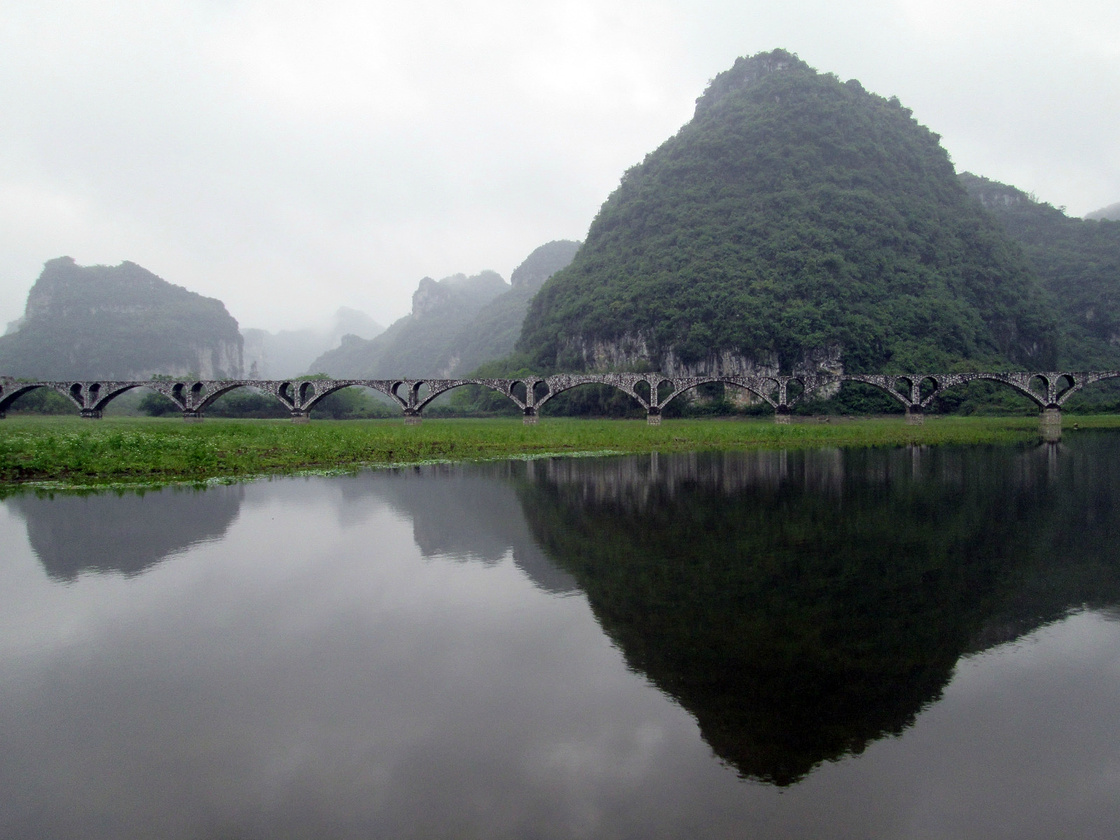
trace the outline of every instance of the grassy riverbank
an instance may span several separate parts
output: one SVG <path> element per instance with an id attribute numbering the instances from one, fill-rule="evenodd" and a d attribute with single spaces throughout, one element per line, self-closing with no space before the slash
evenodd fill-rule
<path id="1" fill-rule="evenodd" d="M 654 428 L 641 421 L 623 421 L 545 418 L 536 426 L 523 426 L 519 420 L 425 420 L 421 426 L 406 426 L 400 421 L 316 421 L 301 426 L 284 421 L 210 419 L 194 425 L 175 419 L 106 418 L 95 422 L 76 418 L 16 417 L 0 421 L 0 494 L 27 484 L 72 487 L 207 481 L 264 475 L 445 461 L 610 452 L 664 452 L 761 448 L 966 443 L 1006 443 L 1038 439 L 1038 420 L 1030 417 L 929 417 L 923 426 L 907 426 L 901 417 L 799 422 L 781 426 L 770 420 L 669 420 Z M 1120 416 L 1081 416 L 1066 419 L 1067 434 L 1075 428 L 1120 427 Z"/>

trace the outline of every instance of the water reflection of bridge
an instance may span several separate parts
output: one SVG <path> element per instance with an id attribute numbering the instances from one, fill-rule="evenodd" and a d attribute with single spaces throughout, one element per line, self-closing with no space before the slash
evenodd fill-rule
<path id="1" fill-rule="evenodd" d="M 919 422 L 934 400 L 948 391 L 977 381 L 1004 385 L 1038 405 L 1044 425 L 1060 426 L 1060 411 L 1066 401 L 1089 384 L 1120 377 L 1120 371 L 1107 371 L 990 372 L 899 374 L 836 374 L 675 376 L 659 373 L 618 373 L 560 374 L 511 378 L 485 378 L 221 380 L 195 380 L 189 379 L 29 381 L 0 376 L 0 417 L 23 395 L 40 388 L 56 391 L 74 402 L 82 417 L 98 419 L 111 401 L 132 388 L 149 388 L 174 402 L 186 420 L 199 420 L 214 401 L 233 390 L 246 387 L 272 396 L 285 406 L 294 422 L 306 421 L 315 405 L 330 394 L 347 387 L 363 387 L 382 393 L 399 407 L 407 423 L 419 423 L 424 409 L 438 397 L 460 387 L 476 386 L 502 394 L 518 406 L 527 424 L 535 422 L 542 407 L 555 396 L 581 386 L 611 386 L 635 400 L 646 412 L 649 423 L 658 424 L 663 411 L 675 398 L 706 384 L 720 384 L 740 389 L 773 407 L 778 422 L 788 419 L 792 406 L 814 395 L 830 395 L 845 383 L 859 383 L 876 388 L 901 403 L 910 422 Z"/>

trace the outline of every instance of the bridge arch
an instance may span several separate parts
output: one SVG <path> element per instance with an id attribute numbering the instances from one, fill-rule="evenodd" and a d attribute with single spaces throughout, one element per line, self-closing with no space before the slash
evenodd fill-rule
<path id="1" fill-rule="evenodd" d="M 73 402 L 73 398 L 71 394 L 48 383 L 38 382 L 28 383 L 8 382 L 0 382 L 0 416 L 4 415 L 19 398 L 40 388 L 57 391 Z"/>
<path id="2" fill-rule="evenodd" d="M 778 409 L 780 403 L 773 398 L 772 393 L 780 388 L 779 380 L 772 378 L 758 380 L 726 375 L 711 375 L 694 377 L 680 378 L 675 381 L 667 379 L 672 389 L 661 397 L 658 407 L 661 412 L 672 402 L 688 392 L 709 384 L 720 384 L 734 387 L 752 394 L 766 402 L 774 409 Z M 773 387 L 769 388 L 765 383 L 770 383 Z"/>
<path id="3" fill-rule="evenodd" d="M 635 391 L 634 386 L 645 375 L 635 374 L 556 374 L 546 377 L 533 379 L 534 385 L 534 404 L 530 407 L 534 416 L 546 404 L 559 395 L 589 385 L 599 385 L 614 389 L 630 398 L 648 412 L 650 405 Z"/>

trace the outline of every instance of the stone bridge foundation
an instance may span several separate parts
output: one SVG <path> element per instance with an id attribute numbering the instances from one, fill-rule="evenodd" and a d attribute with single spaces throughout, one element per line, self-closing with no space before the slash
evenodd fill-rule
<path id="1" fill-rule="evenodd" d="M 1040 433 L 1044 441 L 1049 442 L 1055 442 L 1060 441 L 1062 433 L 1062 424 L 1061 409 L 1055 406 L 1051 406 L 1043 409 L 1040 414 Z"/>
<path id="2" fill-rule="evenodd" d="M 905 414 L 905 421 L 907 425 L 924 425 L 924 410 L 919 406 L 907 406 Z"/>

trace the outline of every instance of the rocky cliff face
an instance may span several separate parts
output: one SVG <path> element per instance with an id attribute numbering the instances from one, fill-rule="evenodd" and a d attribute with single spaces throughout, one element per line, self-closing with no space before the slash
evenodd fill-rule
<path id="1" fill-rule="evenodd" d="M 16 330 L 0 338 L 0 371 L 8 375 L 44 379 L 139 379 L 159 375 L 234 378 L 242 376 L 242 339 L 236 323 L 219 300 L 204 297 L 168 282 L 134 263 L 124 262 L 117 266 L 79 266 L 68 256 L 49 261 L 29 293 L 25 316 Z"/>

